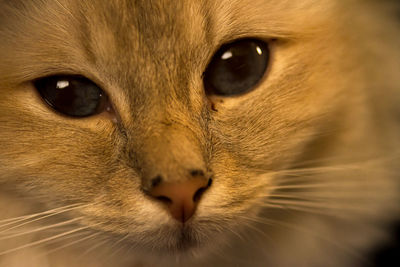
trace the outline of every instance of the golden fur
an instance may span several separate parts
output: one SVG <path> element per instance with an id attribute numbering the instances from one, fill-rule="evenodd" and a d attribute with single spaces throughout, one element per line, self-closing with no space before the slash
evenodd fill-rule
<path id="1" fill-rule="evenodd" d="M 400 195 L 399 166 L 400 30 L 395 18 L 395 3 L 388 1 L 348 0 L 213 0 L 191 1 L 139 0 L 86 1 L 70 0 L 0 0 L 0 266 L 97 266 L 304 266 L 355 266 L 365 263 L 365 253 L 385 239 L 387 224 L 398 218 Z M 269 41 L 272 55 L 268 74 L 256 89 L 242 96 L 229 98 L 207 97 L 203 90 L 202 75 L 210 59 L 221 44 L 243 37 L 254 37 Z M 102 87 L 113 102 L 116 114 L 74 119 L 57 114 L 45 105 L 33 88 L 32 79 L 59 73 L 84 75 Z M 139 186 L 160 169 L 166 172 L 170 180 L 179 179 L 181 170 L 200 164 L 215 174 L 213 184 L 205 193 L 193 218 L 186 226 L 184 234 L 162 205 L 144 195 Z"/>

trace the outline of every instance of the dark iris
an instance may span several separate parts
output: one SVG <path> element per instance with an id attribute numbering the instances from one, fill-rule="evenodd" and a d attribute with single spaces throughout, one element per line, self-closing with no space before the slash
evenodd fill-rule
<path id="1" fill-rule="evenodd" d="M 97 85 L 85 77 L 70 75 L 56 75 L 42 78 L 34 81 L 34 85 L 45 102 L 57 111 L 65 115 L 76 117 L 87 117 L 101 112 L 105 102 L 105 94 Z"/>
<path id="2" fill-rule="evenodd" d="M 215 53 L 204 74 L 204 83 L 207 93 L 216 95 L 227 96 L 237 95 L 245 93 L 254 88 L 254 87 L 263 77 L 269 62 L 269 49 L 267 43 L 254 39 L 242 39 L 224 45 Z"/>

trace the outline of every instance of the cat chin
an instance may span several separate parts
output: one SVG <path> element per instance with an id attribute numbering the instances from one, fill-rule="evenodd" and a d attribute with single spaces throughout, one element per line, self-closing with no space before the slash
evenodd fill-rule
<path id="1" fill-rule="evenodd" d="M 151 245 L 151 249 L 152 251 L 156 250 L 160 255 L 174 255 L 180 257 L 189 255 L 193 253 L 197 254 L 202 252 L 206 250 L 212 240 L 212 233 L 202 232 L 197 228 L 193 226 L 183 226 L 179 225 L 179 226 L 164 230 L 159 233 L 159 237 Z"/>
<path id="2" fill-rule="evenodd" d="M 148 255 L 154 257 L 172 257 L 176 259 L 187 259 L 207 254 L 209 250 L 222 240 L 226 239 L 223 233 L 218 233 L 211 231 L 206 231 L 198 227 L 194 224 L 185 225 L 177 224 L 162 227 L 148 232 L 139 234 L 132 231 L 132 232 L 125 234 L 116 234 L 104 233 L 106 238 L 110 241 L 109 244 L 111 247 L 116 243 L 130 251 L 135 251 L 142 255 Z"/>

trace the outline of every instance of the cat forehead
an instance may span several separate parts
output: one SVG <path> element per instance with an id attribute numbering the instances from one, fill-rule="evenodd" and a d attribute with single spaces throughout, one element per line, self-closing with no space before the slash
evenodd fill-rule
<path id="1" fill-rule="evenodd" d="M 243 35 L 288 35 L 297 31 L 303 31 L 306 27 L 299 27 L 295 20 L 304 22 L 304 18 L 308 16 L 308 21 L 318 20 L 317 13 L 327 17 L 327 10 L 338 1 L 330 0 L 317 1 L 313 0 L 291 1 L 267 0 L 201 0 L 195 1 L 177 0 L 171 1 L 163 0 L 139 1 L 119 0 L 103 1 L 95 0 L 91 1 L 61 0 L 54 1 L 44 0 L 27 1 L 17 0 L 10 2 L 0 2 L 1 7 L 7 7 L 0 14 L 2 20 L 9 24 L 15 24 L 21 20 L 26 23 L 19 24 L 26 27 L 14 28 L 27 32 L 34 31 L 50 35 L 61 35 L 65 38 L 77 37 L 81 39 L 106 38 L 112 36 L 126 47 L 134 46 L 149 41 L 148 46 L 162 46 L 166 48 L 165 42 L 159 43 L 155 41 L 166 40 L 170 42 L 185 39 L 195 42 L 203 41 L 204 34 L 208 35 L 210 40 L 229 39 Z"/>
<path id="2" fill-rule="evenodd" d="M 127 39 L 132 38 L 131 44 L 135 45 L 147 40 L 160 42 L 147 43 L 149 47 L 159 46 L 168 47 L 168 43 L 179 40 L 187 40 L 193 43 L 204 41 L 207 36 L 209 41 L 217 43 L 246 35 L 273 36 L 290 36 L 296 32 L 304 31 L 308 27 L 298 26 L 305 23 L 305 18 L 309 21 L 318 21 L 320 16 L 326 17 L 337 1 L 329 0 L 323 0 L 317 1 L 313 0 L 291 1 L 269 0 L 203 0 L 193 1 L 181 0 L 169 1 L 165 0 L 139 1 L 120 0 L 108 1 L 76 1 L 67 0 L 68 9 L 72 9 L 76 18 L 81 20 L 81 26 L 86 25 L 87 29 L 95 32 L 101 30 L 100 25 L 109 30 L 117 37 Z"/>
<path id="3" fill-rule="evenodd" d="M 311 0 L 296 1 L 266 0 L 200 0 L 196 1 L 176 0 L 172 1 L 160 0 L 143 1 L 114 0 L 106 1 L 98 0 L 88 1 L 66 0 L 40 0 L 30 1 L 17 0 L 13 1 L 0 1 L 0 46 L 4 63 L 8 58 L 20 68 L 13 75 L 21 74 L 22 79 L 36 78 L 41 75 L 57 72 L 85 72 L 89 69 L 110 77 L 123 74 L 130 77 L 139 73 L 155 73 L 161 69 L 180 65 L 191 71 L 201 71 L 219 45 L 232 40 L 245 37 L 269 38 L 274 37 L 291 38 L 315 27 L 308 25 L 327 17 L 327 3 L 336 2 L 332 0 L 315 1 Z M 31 60 L 27 62 L 23 55 L 28 55 Z"/>

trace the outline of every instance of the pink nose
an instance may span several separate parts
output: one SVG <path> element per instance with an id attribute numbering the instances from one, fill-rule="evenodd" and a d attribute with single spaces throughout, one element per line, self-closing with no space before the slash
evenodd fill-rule
<path id="1" fill-rule="evenodd" d="M 203 176 L 198 177 L 193 177 L 183 182 L 175 183 L 161 182 L 153 187 L 149 192 L 151 196 L 165 203 L 167 206 L 172 217 L 178 221 L 183 223 L 187 221 L 195 212 L 198 203 L 203 193 L 211 184 L 212 179 L 207 179 Z"/>

